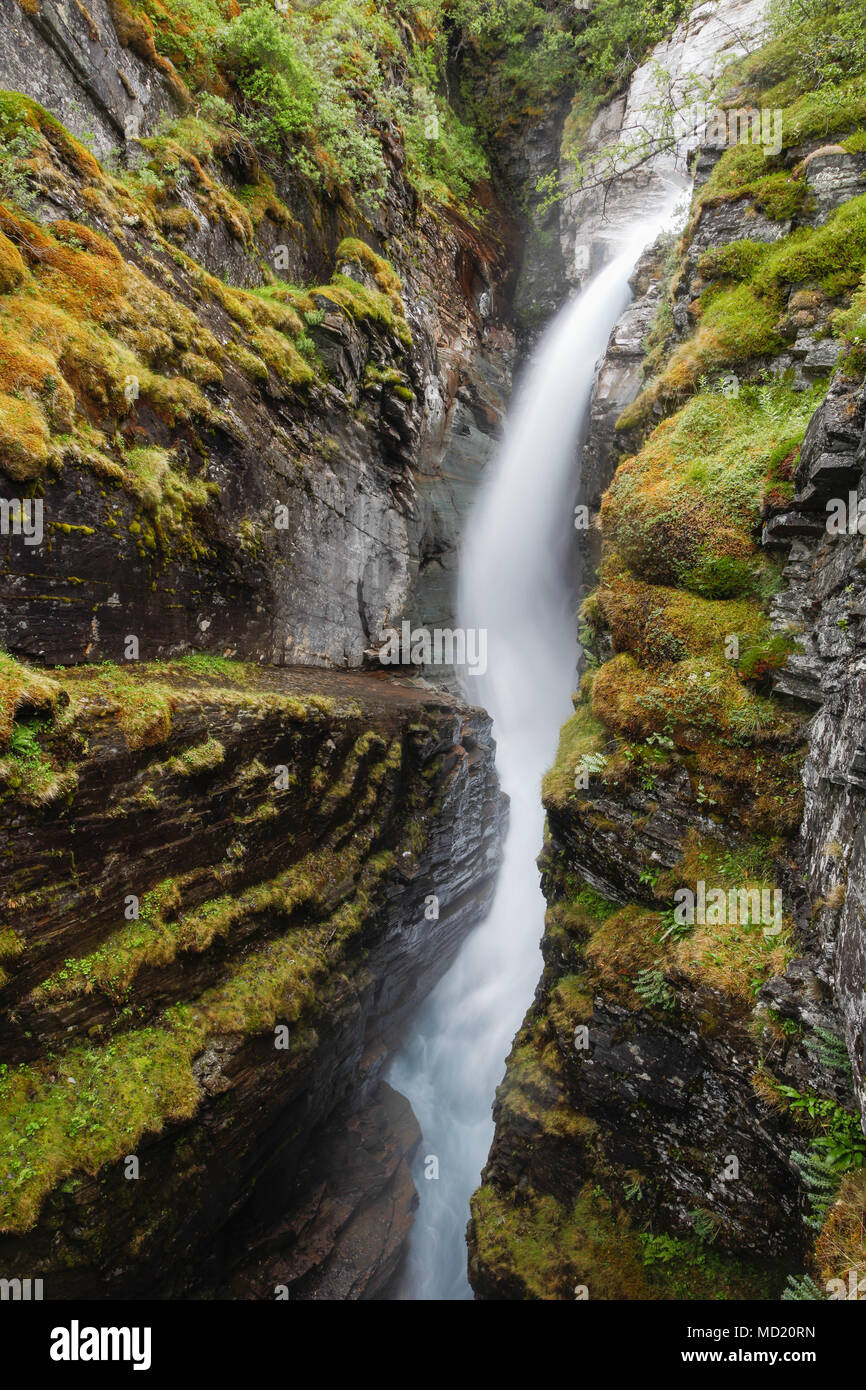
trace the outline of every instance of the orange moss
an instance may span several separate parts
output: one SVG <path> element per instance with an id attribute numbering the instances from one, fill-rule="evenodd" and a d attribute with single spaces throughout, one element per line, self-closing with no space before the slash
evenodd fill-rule
<path id="1" fill-rule="evenodd" d="M 584 952 L 593 980 L 603 986 L 605 994 L 626 1003 L 631 1007 L 639 1007 L 639 1002 L 634 994 L 633 981 L 641 970 L 652 967 L 660 953 L 657 937 L 661 927 L 661 915 L 638 905 L 628 905 L 610 916 L 593 930 Z"/>
<path id="2" fill-rule="evenodd" d="M 826 1218 L 816 1244 L 815 1255 L 822 1283 L 827 1284 L 830 1280 L 841 1279 L 850 1288 L 850 1272 L 854 1271 L 854 1284 L 866 1278 L 866 1168 L 847 1174 L 843 1181 L 837 1197 Z"/>
<path id="3" fill-rule="evenodd" d="M 39 476 L 49 459 L 49 433 L 44 414 L 32 401 L 12 397 L 0 392 L 0 468 L 16 481 L 26 481 Z"/>
<path id="4" fill-rule="evenodd" d="M 146 16 L 135 13 L 124 0 L 107 0 L 109 10 L 121 44 L 129 48 L 145 61 L 150 63 L 162 73 L 172 94 L 184 110 L 192 103 L 189 90 L 170 61 L 156 51 L 153 26 Z"/>
<path id="5" fill-rule="evenodd" d="M 4 293 L 19 286 L 27 277 L 27 269 L 21 256 L 15 244 L 4 234 L 0 232 L 0 293 Z"/>
<path id="6" fill-rule="evenodd" d="M 629 652 L 643 664 L 653 665 L 682 659 L 690 655 L 721 655 L 729 635 L 756 636 L 764 630 L 767 621 L 754 604 L 741 600 L 707 600 L 675 588 L 646 583 L 609 559 L 603 567 L 601 583 L 596 595 L 597 611 L 611 633 L 615 652 Z"/>
<path id="7" fill-rule="evenodd" d="M 8 205 L 0 205 L 0 230 L 15 243 L 36 277 L 47 287 L 53 300 L 62 307 L 86 317 L 98 319 L 116 305 L 122 292 L 122 262 L 118 253 L 102 236 L 71 221 L 58 223 L 60 239 L 32 220 L 14 212 Z M 64 235 L 81 241 L 81 250 L 62 239 Z"/>

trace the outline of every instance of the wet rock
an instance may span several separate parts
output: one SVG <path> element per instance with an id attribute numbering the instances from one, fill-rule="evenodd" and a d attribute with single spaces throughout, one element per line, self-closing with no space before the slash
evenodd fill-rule
<path id="1" fill-rule="evenodd" d="M 43 814 L 6 800 L 1 811 L 8 842 L 16 853 L 14 927 L 26 945 L 3 979 L 0 1054 L 5 1062 L 33 1062 L 54 1045 L 122 1046 L 130 1031 L 159 1025 L 167 1007 L 182 1004 L 192 1027 L 211 996 L 262 952 L 263 970 L 282 942 L 295 940 L 303 956 L 319 923 L 324 951 L 311 991 L 291 982 L 274 1008 L 287 1023 L 287 1047 L 277 1047 L 269 1016 L 212 1028 L 190 1062 L 191 1104 L 186 1114 L 134 1137 L 141 1181 L 127 1182 L 122 1157 L 131 1140 L 119 1139 L 118 1159 L 54 1185 L 27 1235 L 0 1234 L 2 1268 L 42 1270 L 47 1297 L 215 1294 L 274 1298 L 274 1284 L 288 1284 L 293 1298 L 374 1298 L 394 1272 L 417 1200 L 407 1166 L 419 1134 L 408 1104 L 381 1085 L 382 1071 L 408 1014 L 448 967 L 466 933 L 489 908 L 499 859 L 504 810 L 494 771 L 489 717 L 441 693 L 376 676 L 299 669 L 264 673 L 246 688 L 176 684 L 171 731 L 164 740 L 134 751 L 96 700 L 79 727 L 88 749 L 79 759 L 75 804 Z M 37 986 L 110 939 L 123 921 L 123 891 L 131 887 L 141 899 L 168 882 L 168 920 L 237 905 L 230 932 L 143 961 L 124 991 L 122 1012 L 108 982 L 46 998 Z M 209 771 L 191 777 L 173 760 L 204 737 L 219 740 L 223 758 Z M 318 886 L 294 905 L 274 889 L 292 869 Z M 274 797 L 270 769 L 282 763 L 293 770 L 293 784 Z M 358 863 L 342 868 L 341 847 L 358 845 Z M 347 781 L 358 739 L 366 750 Z M 395 859 L 383 877 L 377 865 L 388 851 Z M 310 868 L 309 854 L 326 856 L 321 869 Z M 357 915 L 347 934 L 339 912 Z M 395 763 L 380 762 L 390 746 Z"/>
<path id="2" fill-rule="evenodd" d="M 840 145 L 824 145 L 810 152 L 803 162 L 803 171 L 813 203 L 812 210 L 806 214 L 805 220 L 820 226 L 832 212 L 843 203 L 863 192 L 864 186 L 863 177 L 866 170 L 866 158 L 861 154 L 849 154 Z"/>
<path id="3" fill-rule="evenodd" d="M 0 24 L 5 39 L 0 57 L 0 87 L 22 92 L 52 111 L 77 137 L 92 136 L 95 153 L 101 157 L 140 135 L 148 134 L 163 115 L 173 116 L 180 110 L 177 85 L 120 41 L 106 0 L 88 0 L 88 9 L 69 0 L 41 0 L 41 4 L 26 8 L 11 0 L 0 0 Z"/>

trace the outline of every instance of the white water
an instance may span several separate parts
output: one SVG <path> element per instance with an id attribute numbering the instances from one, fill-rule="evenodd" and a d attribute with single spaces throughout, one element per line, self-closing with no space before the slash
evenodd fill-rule
<path id="1" fill-rule="evenodd" d="M 629 301 L 628 278 L 639 253 L 660 232 L 664 219 L 635 228 L 621 253 L 564 309 L 546 332 L 515 396 L 501 449 L 470 518 L 461 564 L 458 604 L 460 626 L 488 630 L 488 670 L 483 677 L 466 679 L 467 695 L 493 715 L 499 777 L 510 798 L 510 819 L 495 899 L 487 919 L 468 938 L 453 965 L 423 1005 L 390 1071 L 389 1082 L 410 1099 L 424 1136 L 413 1176 L 421 1198 L 397 1298 L 447 1300 L 470 1299 L 464 1238 L 470 1202 L 493 1137 L 491 1105 L 514 1036 L 531 1001 L 541 970 L 540 945 L 545 907 L 535 860 L 542 846 L 544 815 L 540 797 L 541 777 L 554 758 L 560 727 L 572 712 L 570 699 L 576 680 L 576 630 L 567 568 L 577 482 L 577 448 L 597 367 L 615 321 Z M 439 1179 L 425 1179 L 425 1157 L 438 1158 Z"/>

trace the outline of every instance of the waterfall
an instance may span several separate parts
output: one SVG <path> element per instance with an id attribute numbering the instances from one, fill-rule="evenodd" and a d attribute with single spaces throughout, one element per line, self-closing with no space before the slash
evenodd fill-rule
<path id="1" fill-rule="evenodd" d="M 458 604 L 460 626 L 488 630 L 487 673 L 466 681 L 468 697 L 492 713 L 500 781 L 510 800 L 509 824 L 494 902 L 486 920 L 469 936 L 454 963 L 421 1008 L 390 1071 L 389 1082 L 410 1099 L 424 1136 L 414 1174 L 421 1200 L 396 1298 L 468 1300 L 465 1236 L 471 1198 L 494 1135 L 491 1106 L 511 1042 L 532 999 L 541 968 L 540 946 L 545 908 L 535 861 L 542 845 L 544 816 L 539 785 L 555 754 L 560 726 L 571 715 L 577 652 L 573 594 L 568 579 L 573 509 L 578 480 L 576 457 L 598 363 L 616 321 L 630 299 L 628 278 L 642 249 L 653 241 L 671 214 L 672 204 L 661 218 L 630 229 L 621 251 L 553 321 L 528 364 L 511 409 L 503 442 L 473 509 L 461 558 Z M 428 1156 L 438 1160 L 438 1177 L 425 1177 Z"/>

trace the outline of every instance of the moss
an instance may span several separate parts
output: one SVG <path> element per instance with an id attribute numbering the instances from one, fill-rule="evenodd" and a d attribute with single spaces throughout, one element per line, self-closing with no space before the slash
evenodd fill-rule
<path id="1" fill-rule="evenodd" d="M 44 470 L 50 457 L 49 432 L 44 414 L 38 406 L 30 401 L 17 399 L 0 392 L 0 466 L 14 481 L 30 481 L 39 477 Z"/>
<path id="2" fill-rule="evenodd" d="M 803 93 L 786 108 L 783 117 L 783 138 L 786 145 L 796 146 L 815 136 L 824 139 L 863 126 L 866 121 L 866 98 L 863 93 L 862 76 Z"/>
<path id="3" fill-rule="evenodd" d="M 397 304 L 391 295 L 380 290 L 373 290 L 338 272 L 327 285 L 320 286 L 310 292 L 313 303 L 324 300 L 342 310 L 352 319 L 358 321 L 368 320 L 391 332 L 405 347 L 412 347 L 411 334 L 403 314 L 402 299 Z"/>
<path id="4" fill-rule="evenodd" d="M 486 1183 L 472 1196 L 472 1234 L 481 1268 L 515 1299 L 573 1301 L 580 1285 L 586 1288 L 590 1300 L 665 1300 L 770 1298 L 771 1281 L 767 1274 L 702 1246 L 698 1240 L 667 1237 L 663 1262 L 647 1258 L 647 1245 L 622 1209 L 615 1207 L 599 1189 L 586 1185 L 572 1204 L 530 1189 L 517 1205 Z"/>
<path id="5" fill-rule="evenodd" d="M 546 805 L 562 807 L 574 793 L 575 772 L 581 759 L 586 755 L 600 752 L 604 742 L 605 729 L 587 702 L 581 701 L 575 706 L 575 712 L 561 729 L 557 754 L 553 767 L 546 775 L 543 782 L 543 798 Z"/>
<path id="6" fill-rule="evenodd" d="M 33 806 L 46 805 L 74 792 L 78 780 L 74 769 L 60 770 L 43 745 L 43 736 L 51 730 L 50 720 L 29 719 L 16 721 L 12 728 L 6 747 L 5 755 L 0 759 L 0 782 L 13 792 L 17 800 Z"/>
<path id="7" fill-rule="evenodd" d="M 268 366 L 262 359 L 241 345 L 233 342 L 228 349 L 229 355 L 245 373 L 255 381 L 266 385 L 269 378 Z"/>
<path id="8" fill-rule="evenodd" d="M 221 681 L 228 679 L 234 681 L 245 681 L 249 669 L 245 663 L 220 657 L 209 653 L 187 653 L 176 665 L 183 671 L 199 677 L 206 677 Z"/>
<path id="9" fill-rule="evenodd" d="M 759 521 L 768 473 L 783 433 L 787 451 L 801 438 L 824 388 L 798 393 L 779 383 L 765 386 L 744 386 L 734 398 L 712 390 L 702 391 L 654 430 L 637 456 L 622 462 L 603 500 L 602 521 L 606 537 L 633 570 L 651 583 L 677 584 L 708 560 L 746 560 L 755 552 L 754 531 Z"/>
<path id="10" fill-rule="evenodd" d="M 126 0 L 108 0 L 108 6 L 120 43 L 128 47 L 147 63 L 151 64 L 160 70 L 176 101 L 185 109 L 190 103 L 190 95 L 185 83 L 176 71 L 172 62 L 156 50 L 154 26 L 148 16 L 142 13 Z M 163 8 L 163 16 L 167 13 Z"/>
<path id="11" fill-rule="evenodd" d="M 394 368 L 381 369 L 369 362 L 365 369 L 364 384 L 372 386 L 382 385 L 391 391 L 401 399 L 412 402 L 415 398 L 414 393 L 407 385 L 405 377 L 402 372 Z"/>
<path id="12" fill-rule="evenodd" d="M 737 894 L 735 914 L 730 911 L 732 899 L 728 898 L 724 915 L 707 910 L 707 918 L 718 915 L 737 920 L 709 921 L 686 927 L 675 937 L 666 938 L 666 959 L 683 975 L 698 983 L 705 982 L 745 1008 L 751 1009 L 756 991 L 769 976 L 783 973 L 793 954 L 790 917 L 782 895 L 782 930 L 776 935 L 766 935 L 764 928 L 771 924 L 750 916 L 750 908 L 758 903 L 754 893 L 775 893 L 779 888 L 769 843 L 759 837 L 743 839 L 725 845 L 692 831 L 686 839 L 682 860 L 660 880 L 657 891 L 668 892 L 675 887 L 688 887 L 696 894 L 698 882 L 703 881 L 708 892 L 712 887 Z M 748 904 L 742 893 L 751 894 Z"/>
<path id="13" fill-rule="evenodd" d="M 91 153 L 54 117 L 36 102 L 18 92 L 0 91 L 0 114 L 6 138 L 16 129 L 26 127 L 36 131 L 48 141 L 60 159 L 84 178 L 102 182 L 102 175 L 98 163 Z"/>
<path id="14" fill-rule="evenodd" d="M 51 714 L 59 705 L 68 700 L 60 685 L 45 674 L 26 666 L 0 650 L 0 748 L 7 744 L 12 733 L 16 713 L 24 706 Z"/>
<path id="15" fill-rule="evenodd" d="M 170 685 L 153 679 L 150 668 L 136 669 L 105 662 L 95 667 L 85 667 L 66 673 L 67 688 L 71 696 L 73 717 L 97 709 L 102 717 L 113 717 L 131 750 L 162 743 L 170 734 L 172 712 L 176 696 Z"/>
<path id="16" fill-rule="evenodd" d="M 758 273 L 757 283 L 760 288 L 786 284 L 818 283 L 830 296 L 835 297 L 857 286 L 866 266 L 866 194 L 849 200 L 834 210 L 823 224 L 815 228 L 800 228 L 771 248 Z"/>
<path id="17" fill-rule="evenodd" d="M 219 740 L 209 738 L 206 742 L 191 747 L 172 760 L 169 766 L 177 775 L 184 777 L 197 777 L 216 770 L 225 761 L 225 748 Z"/>
<path id="18" fill-rule="evenodd" d="M 688 750 L 697 735 L 737 744 L 744 734 L 770 739 L 796 736 L 801 725 L 796 715 L 746 689 L 721 652 L 714 659 L 691 657 L 661 668 L 642 668 L 631 655 L 622 653 L 603 665 L 592 687 L 592 712 L 610 730 L 629 739 L 645 740 L 652 734 L 663 733 Z"/>
<path id="19" fill-rule="evenodd" d="M 401 282 L 391 263 L 379 256 L 364 242 L 356 238 L 347 237 L 340 242 L 335 253 L 336 262 L 357 262 L 374 278 L 379 289 L 391 299 L 395 312 L 401 315 L 404 314 Z"/>
<path id="20" fill-rule="evenodd" d="M 769 251 L 768 244 L 747 239 L 727 242 L 706 251 L 698 260 L 698 272 L 704 280 L 729 279 L 736 282 L 747 282 L 753 279 L 757 269 L 765 259 Z"/>
<path id="21" fill-rule="evenodd" d="M 855 1286 L 866 1278 L 866 1169 L 861 1169 L 844 1176 L 835 1200 L 828 1213 L 816 1242 L 815 1259 L 822 1283 L 826 1286 L 831 1279 L 843 1280 L 847 1294 L 850 1290 L 850 1271 L 854 1272 Z"/>
<path id="22" fill-rule="evenodd" d="M 748 600 L 710 600 L 670 586 L 648 584 L 609 559 L 603 570 L 597 597 L 598 612 L 611 634 L 615 652 L 629 652 L 643 665 L 654 665 L 681 660 L 693 655 L 716 657 L 725 653 L 726 643 L 732 634 L 752 641 L 767 633 L 767 620 L 754 603 Z M 687 577 L 694 584 L 694 574 Z"/>
<path id="23" fill-rule="evenodd" d="M 377 837 L 374 825 L 355 835 L 342 856 L 326 852 L 271 884 L 260 886 L 237 899 L 220 899 L 170 925 L 176 906 L 176 885 L 168 880 L 145 903 L 144 923 L 130 923 L 99 953 L 82 961 L 76 973 L 85 989 L 97 978 L 117 992 L 147 960 L 171 958 L 181 945 L 200 950 L 244 912 L 290 913 L 296 904 L 313 895 L 324 905 L 331 894 L 330 915 L 319 921 L 304 917 L 284 936 L 268 940 L 230 964 L 223 979 L 196 998 L 170 1007 L 152 1025 L 114 1036 L 101 1045 L 73 1044 L 61 1057 L 0 1071 L 0 1125 L 3 1172 L 13 1175 L 13 1182 L 0 1190 L 0 1229 L 24 1231 L 34 1224 L 45 1194 L 75 1171 L 93 1173 L 134 1148 L 146 1132 L 159 1132 L 168 1121 L 192 1116 L 201 1098 L 192 1063 L 214 1033 L 252 1034 L 270 1031 L 277 1020 L 291 1024 L 316 1006 L 324 980 L 331 977 L 348 943 L 368 919 L 396 862 L 395 851 L 380 851 L 362 865 Z M 351 898 L 333 908 L 333 883 L 341 883 Z M 69 988 L 66 980 L 54 980 L 51 991 Z"/>
<path id="24" fill-rule="evenodd" d="M 182 189 L 186 197 L 192 197 L 202 218 L 211 224 L 221 222 L 247 250 L 254 247 L 254 226 L 246 207 L 219 178 L 212 177 L 206 165 L 221 154 L 231 156 L 231 142 L 220 128 L 198 117 L 185 117 L 171 123 L 156 134 L 138 142 L 149 156 L 146 167 L 155 177 L 147 182 L 143 190 L 145 198 L 153 204 L 155 221 L 165 231 L 184 231 L 189 227 L 197 229 L 200 221 L 184 203 L 166 206 Z"/>
<path id="25" fill-rule="evenodd" d="M 133 411 L 140 398 L 168 423 L 216 422 L 219 417 L 195 382 L 174 371 L 195 344 L 192 376 L 207 381 L 218 375 L 219 344 L 191 313 L 132 266 L 123 264 L 114 243 L 82 224 L 60 220 L 49 231 L 0 204 L 0 224 L 32 267 L 32 281 L 0 297 L 0 448 L 7 472 L 21 481 L 36 477 L 49 465 L 59 467 L 68 450 L 92 467 L 139 492 L 136 468 L 126 469 L 103 437 L 94 449 L 95 421 L 107 420 L 112 434 L 117 420 Z M 195 488 L 180 498 L 174 486 L 174 501 L 184 513 L 195 500 Z M 168 368 L 169 375 L 153 369 L 156 363 Z M 143 492 L 151 491 L 152 477 Z"/>
<path id="26" fill-rule="evenodd" d="M 693 336 L 676 347 L 659 375 L 618 418 L 617 429 L 627 429 L 650 420 L 654 405 L 660 405 L 669 409 L 695 391 L 704 376 L 748 361 L 756 357 L 772 355 L 783 346 L 777 325 L 782 306 L 782 295 L 778 289 L 763 293 L 750 283 L 712 286 L 702 296 L 699 306 L 699 323 Z"/>
<path id="27" fill-rule="evenodd" d="M 257 229 L 266 217 L 279 226 L 294 228 L 298 225 L 291 211 L 276 194 L 274 182 L 268 175 L 261 173 L 257 183 L 244 185 L 240 188 L 238 196 L 248 211 L 253 224 Z"/>
<path id="28" fill-rule="evenodd" d="M 0 293 L 5 293 L 18 287 L 24 282 L 27 276 L 27 268 L 15 244 L 4 234 L 0 232 Z"/>
<path id="29" fill-rule="evenodd" d="M 103 1164 L 123 1153 L 133 1152 L 143 1133 L 160 1129 L 166 1121 L 188 1118 L 195 1110 L 200 1095 L 190 1065 L 189 1041 L 166 1030 L 148 1029 L 122 1035 L 105 1048 L 78 1045 L 67 1052 L 52 1081 L 49 1067 L 23 1067 L 6 1071 L 0 1079 L 0 1111 L 4 1118 L 3 1159 L 7 1182 L 1 1197 L 0 1229 L 26 1230 L 35 1223 L 44 1194 L 58 1181 L 76 1171 L 96 1173 Z"/>
<path id="30" fill-rule="evenodd" d="M 765 154 L 763 146 L 754 144 L 737 144 L 728 148 L 714 167 L 709 179 L 697 195 L 696 204 L 698 208 L 741 199 L 749 199 L 759 211 L 772 220 L 788 221 L 802 211 L 808 195 L 808 190 L 804 180 L 792 177 L 789 172 L 775 168 L 776 158 Z"/>
<path id="31" fill-rule="evenodd" d="M 180 536 L 194 555 L 206 553 L 204 544 L 194 540 L 188 526 L 191 514 L 206 507 L 211 497 L 218 492 L 218 485 L 188 475 L 178 463 L 176 455 L 170 451 L 156 446 L 145 446 L 125 451 L 123 455 L 124 470 L 123 481 L 128 489 L 138 500 L 152 522 L 156 539 L 165 547 Z M 140 522 L 136 534 L 141 535 Z"/>
<path id="32" fill-rule="evenodd" d="M 590 1023 L 594 1008 L 593 994 L 587 987 L 586 976 L 578 973 L 561 977 L 552 991 L 548 1007 L 549 1016 L 558 1032 L 571 1035 L 577 1025 Z"/>
<path id="33" fill-rule="evenodd" d="M 635 994 L 632 983 L 641 971 L 653 967 L 660 954 L 658 939 L 662 924 L 661 914 L 639 905 L 631 904 L 619 909 L 594 927 L 585 949 L 585 956 L 593 982 L 602 988 L 605 994 L 624 1003 L 632 1009 L 641 1007 L 641 1002 Z"/>

